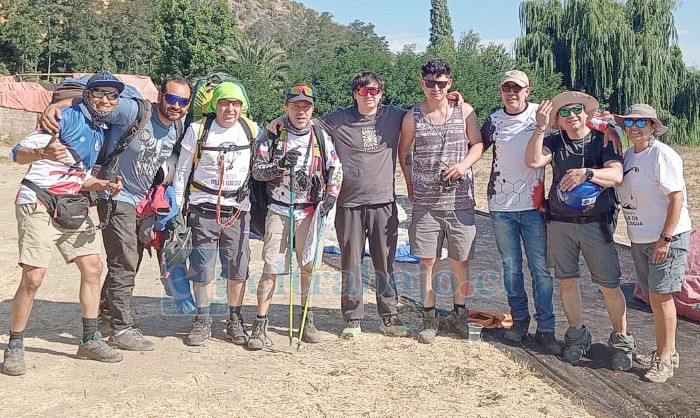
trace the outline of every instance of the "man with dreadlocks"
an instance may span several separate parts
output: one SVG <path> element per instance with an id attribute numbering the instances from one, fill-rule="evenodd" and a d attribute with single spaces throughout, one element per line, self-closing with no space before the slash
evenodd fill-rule
<path id="1" fill-rule="evenodd" d="M 261 137 L 261 131 L 257 124 L 241 114 L 242 107 L 247 99 L 238 83 L 223 81 L 213 89 L 213 96 L 206 109 L 204 119 L 191 123 L 183 138 L 174 183 L 175 192 L 180 206 L 187 195 L 188 213 L 188 224 L 192 233 L 192 247 L 188 276 L 193 284 L 197 313 L 193 328 L 185 340 L 187 345 L 200 346 L 211 336 L 211 326 L 210 305 L 215 282 L 216 254 L 218 253 L 222 267 L 221 274 L 228 282 L 227 296 L 230 314 L 226 335 L 235 345 L 246 345 L 248 340 L 241 313 L 250 256 L 249 240 L 251 206 L 248 196 L 251 163 L 253 155 L 252 147 L 256 138 Z"/>
<path id="2" fill-rule="evenodd" d="M 23 375 L 26 371 L 24 356 L 23 334 L 31 312 L 35 295 L 47 272 L 54 246 L 58 249 L 66 262 L 77 264 L 81 274 L 80 299 L 83 327 L 77 357 L 105 362 L 120 362 L 123 356 L 106 344 L 97 328 L 98 309 L 100 297 L 100 279 L 103 267 L 99 257 L 100 246 L 94 230 L 90 231 L 85 221 L 76 228 L 68 227 L 57 218 L 59 208 L 52 200 L 77 195 L 80 190 L 108 190 L 112 195 L 121 191 L 121 181 L 100 180 L 90 176 L 90 171 L 105 141 L 104 124 L 106 118 L 114 111 L 124 84 L 108 73 L 98 73 L 88 81 L 81 103 L 64 109 L 59 132 L 53 136 L 39 129 L 24 138 L 11 150 L 10 159 L 20 164 L 30 164 L 16 197 L 16 211 L 19 239 L 19 264 L 22 268 L 22 278 L 12 303 L 9 344 L 4 353 L 4 373 L 8 375 Z M 87 216 L 87 204 L 83 213 L 77 215 Z"/>

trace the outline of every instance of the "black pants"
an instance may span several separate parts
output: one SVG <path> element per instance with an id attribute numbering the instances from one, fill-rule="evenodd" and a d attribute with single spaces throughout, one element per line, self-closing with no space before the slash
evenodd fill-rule
<path id="1" fill-rule="evenodd" d="M 108 202 L 100 198 L 98 205 L 98 211 L 102 222 L 104 218 L 109 204 L 111 207 L 111 216 L 108 226 L 102 230 L 103 242 L 107 257 L 108 272 L 101 291 L 100 308 L 100 318 L 111 318 L 113 330 L 117 332 L 133 326 L 133 319 L 130 308 L 135 282 L 135 278 L 142 252 L 138 239 L 136 208 L 128 203 L 117 201 Z"/>
<path id="2" fill-rule="evenodd" d="M 377 308 L 380 315 L 396 314 L 397 294 L 396 285 L 393 273 L 393 263 L 396 251 L 398 235 L 398 221 L 397 210 L 395 202 L 376 205 L 366 205 L 349 208 L 341 207 L 337 208 L 335 223 L 337 236 L 341 253 L 342 286 L 341 309 L 345 321 L 363 319 L 364 315 L 363 292 L 361 269 L 364 256 L 365 240 L 369 239 L 369 248 L 375 271 Z"/>

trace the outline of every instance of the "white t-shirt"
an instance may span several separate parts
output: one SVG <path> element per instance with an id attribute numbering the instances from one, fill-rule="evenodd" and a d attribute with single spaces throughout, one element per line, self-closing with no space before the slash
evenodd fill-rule
<path id="1" fill-rule="evenodd" d="M 485 145 L 494 145 L 493 154 L 492 170 L 487 192 L 490 211 L 503 211 L 510 212 L 530 210 L 539 208 L 544 198 L 544 168 L 536 169 L 528 168 L 524 161 L 525 151 L 529 140 L 536 126 L 535 115 L 539 105 L 529 102 L 527 108 L 521 113 L 514 115 L 507 114 L 503 108 L 496 111 L 489 116 L 482 127 L 482 135 Z"/>
<path id="2" fill-rule="evenodd" d="M 683 174 L 683 162 L 680 156 L 669 146 L 655 139 L 650 147 L 639 153 L 634 153 L 634 147 L 628 148 L 624 153 L 624 178 L 622 184 L 617 188 L 623 211 L 627 224 L 627 230 L 628 236 L 632 242 L 642 244 L 656 242 L 659 238 L 664 226 L 669 203 L 667 195 L 673 192 L 682 191 L 684 199 L 679 221 L 672 235 L 683 233 L 691 230 L 691 221 L 688 210 L 686 189 Z"/>
<path id="3" fill-rule="evenodd" d="M 220 155 L 224 155 L 224 170 L 222 191 L 236 191 L 244 184 L 250 170 L 251 152 L 249 146 L 249 141 L 241 124 L 246 122 L 240 121 L 230 128 L 222 128 L 213 120 L 204 147 L 244 146 L 248 148 L 237 151 L 229 151 L 223 152 L 212 150 L 203 150 L 201 157 L 194 172 L 193 178 L 210 189 L 219 190 L 221 179 Z M 181 145 L 182 149 L 178 162 L 174 184 L 175 191 L 178 202 L 182 203 L 186 185 L 192 169 L 193 159 L 197 149 L 197 142 L 202 121 L 192 123 L 184 135 Z M 217 204 L 217 195 L 201 191 L 193 187 L 188 198 L 188 204 L 195 205 L 205 203 Z M 226 198 L 221 196 L 221 206 L 231 206 L 246 211 L 250 211 L 250 203 L 249 199 L 239 203 L 234 196 Z M 258 134 L 262 132 L 255 123 Z"/>

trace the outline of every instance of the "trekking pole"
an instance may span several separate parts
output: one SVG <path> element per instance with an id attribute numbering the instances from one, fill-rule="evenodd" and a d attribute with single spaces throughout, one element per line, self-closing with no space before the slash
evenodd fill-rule
<path id="1" fill-rule="evenodd" d="M 295 220 L 295 208 L 294 204 L 295 200 L 295 195 L 294 182 L 295 178 L 294 167 L 289 167 L 290 183 L 290 202 L 289 211 L 290 225 L 289 232 L 290 230 L 289 241 L 289 262 L 288 266 L 289 272 L 289 341 L 290 347 L 293 345 L 293 305 L 294 301 L 293 286 L 293 273 L 292 260 L 294 248 Z"/>
<path id="2" fill-rule="evenodd" d="M 297 351 L 300 349 L 304 329 L 311 297 L 311 290 L 313 287 L 313 280 L 316 270 L 317 260 L 318 256 L 319 246 L 321 244 L 323 232 L 323 228 L 325 217 L 321 217 L 319 221 L 318 234 L 317 242 L 315 246 L 314 255 L 312 263 L 312 269 L 310 275 L 308 288 L 306 294 L 306 299 L 303 308 L 301 323 L 298 336 Z"/>

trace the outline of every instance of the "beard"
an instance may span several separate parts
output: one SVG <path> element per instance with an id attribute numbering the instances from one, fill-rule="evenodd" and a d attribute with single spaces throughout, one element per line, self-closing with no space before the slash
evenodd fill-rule
<path id="1" fill-rule="evenodd" d="M 182 110 L 178 111 L 172 109 L 168 109 L 167 105 L 161 100 L 158 104 L 158 108 L 161 114 L 166 118 L 171 121 L 175 121 L 181 118 L 187 112 Z"/>

